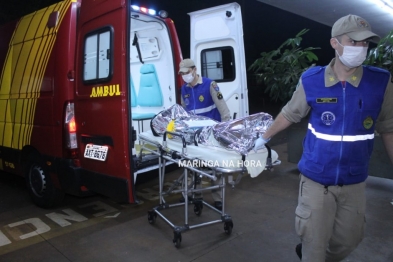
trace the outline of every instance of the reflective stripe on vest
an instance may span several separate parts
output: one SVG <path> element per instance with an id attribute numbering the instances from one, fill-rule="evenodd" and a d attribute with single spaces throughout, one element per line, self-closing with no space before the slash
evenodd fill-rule
<path id="1" fill-rule="evenodd" d="M 213 105 L 203 108 L 195 109 L 193 110 L 195 114 L 201 114 L 209 112 L 217 107 L 216 106 L 214 103 Z"/>
<path id="2" fill-rule="evenodd" d="M 330 135 L 317 132 L 315 130 L 309 122 L 308 127 L 308 128 L 317 138 L 329 141 L 338 141 L 351 142 L 369 140 L 374 139 L 374 133 L 370 134 L 358 135 L 351 136 L 347 135 L 342 136 L 338 135 Z"/>

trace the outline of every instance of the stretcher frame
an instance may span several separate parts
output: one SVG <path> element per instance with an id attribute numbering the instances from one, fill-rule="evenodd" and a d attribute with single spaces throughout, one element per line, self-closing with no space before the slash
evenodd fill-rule
<path id="1" fill-rule="evenodd" d="M 182 134 L 168 131 L 164 133 L 162 144 L 141 135 L 138 137 L 141 143 L 141 151 L 145 150 L 158 156 L 159 162 L 158 166 L 159 174 L 159 205 L 148 211 L 148 222 L 153 225 L 156 221 L 157 216 L 163 219 L 173 230 L 174 235 L 173 242 L 176 248 L 180 247 L 182 239 L 182 233 L 189 230 L 224 222 L 224 232 L 229 235 L 232 233 L 233 223 L 231 216 L 225 212 L 225 193 L 226 179 L 228 179 L 228 183 L 233 187 L 240 182 L 241 178 L 247 171 L 245 166 L 238 168 L 208 167 L 208 169 L 204 168 L 199 169 L 191 166 L 186 166 L 182 174 L 168 190 L 164 191 L 163 186 L 164 185 L 166 161 L 177 163 L 180 161 L 199 161 L 204 162 L 204 160 L 190 157 L 187 153 L 187 145 Z M 191 225 L 189 223 L 189 205 L 194 204 L 194 212 L 197 216 L 201 215 L 203 207 L 207 207 L 220 215 L 219 219 Z M 214 190 L 212 189 L 217 189 L 221 190 L 222 198 L 222 209 L 219 210 L 202 199 L 194 196 L 197 193 Z M 161 211 L 172 208 L 184 206 L 184 225 L 177 225 L 170 221 Z M 179 137 L 182 141 L 182 152 L 174 151 L 167 147 L 166 139 L 168 135 L 175 137 Z M 215 185 L 201 188 L 197 188 L 198 178 L 206 177 L 216 181 L 219 175 L 221 176 L 220 183 Z M 182 193 L 184 198 L 183 202 L 170 204 L 166 202 L 165 196 L 177 193 Z M 273 165 L 271 158 L 271 150 L 267 145 L 268 155 L 265 170 L 273 170 Z M 146 147 L 147 145 L 155 146 L 157 150 Z M 233 174 L 237 174 L 236 180 L 233 180 Z M 242 156 L 242 160 L 245 161 L 245 156 Z M 182 189 L 177 189 L 180 184 Z M 189 176 L 191 182 L 189 186 Z"/>

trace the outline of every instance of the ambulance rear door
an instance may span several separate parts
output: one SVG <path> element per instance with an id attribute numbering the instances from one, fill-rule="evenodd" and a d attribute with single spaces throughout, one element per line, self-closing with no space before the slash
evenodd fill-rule
<path id="1" fill-rule="evenodd" d="M 231 116 L 235 119 L 249 115 L 248 100 L 248 94 L 246 78 L 246 68 L 244 47 L 241 8 L 237 2 L 223 5 L 202 10 L 189 13 L 191 21 L 190 55 L 197 67 L 198 73 L 204 76 L 216 81 L 223 96 L 226 101 L 231 112 Z"/>

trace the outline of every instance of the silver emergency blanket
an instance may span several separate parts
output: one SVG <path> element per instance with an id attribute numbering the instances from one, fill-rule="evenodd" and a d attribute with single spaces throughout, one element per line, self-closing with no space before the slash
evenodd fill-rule
<path id="1" fill-rule="evenodd" d="M 182 106 L 176 104 L 171 107 L 157 114 L 151 121 L 151 127 L 152 131 L 155 136 L 162 136 L 167 130 L 179 135 L 167 135 L 169 139 L 177 140 L 181 141 L 185 140 L 188 145 L 195 145 L 202 144 L 208 146 L 214 146 L 223 147 L 229 150 L 233 150 L 242 155 L 246 155 L 253 149 L 256 139 L 264 133 L 273 122 L 272 116 L 266 113 L 261 112 L 238 119 L 224 122 L 218 122 L 207 117 L 195 115 L 186 111 Z"/>

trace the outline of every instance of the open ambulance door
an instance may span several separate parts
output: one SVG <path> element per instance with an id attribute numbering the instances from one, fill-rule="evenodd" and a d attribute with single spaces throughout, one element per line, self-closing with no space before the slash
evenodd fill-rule
<path id="1" fill-rule="evenodd" d="M 127 41 L 125 37 L 129 12 L 128 12 L 123 0 L 100 1 L 96 0 L 83 0 L 80 10 L 79 18 L 76 66 L 75 118 L 78 136 L 80 172 L 80 184 L 87 190 L 107 196 L 119 202 L 128 202 L 133 204 L 136 200 L 132 172 L 133 172 L 130 145 L 132 141 L 132 131 L 129 127 L 129 105 L 128 101 L 129 87 L 129 69 L 127 65 L 126 52 Z"/>
<path id="2" fill-rule="evenodd" d="M 230 110 L 232 118 L 235 119 L 249 115 L 248 100 L 248 94 L 246 76 L 246 68 L 244 47 L 241 8 L 237 2 L 223 5 L 202 10 L 189 13 L 191 20 L 190 58 L 194 60 L 198 73 L 217 82 L 221 92 Z"/>
<path id="3" fill-rule="evenodd" d="M 147 7 L 141 8 L 136 5 L 132 5 L 130 16 L 130 33 L 129 37 L 130 47 L 130 54 L 129 59 L 131 90 L 129 93 L 132 125 L 136 131 L 136 138 L 133 156 L 135 169 L 134 170 L 134 182 L 142 174 L 158 168 L 158 155 L 152 153 L 142 148 L 142 142 L 138 139 L 141 132 L 149 131 L 151 119 L 160 112 L 173 106 L 177 100 L 177 93 L 178 89 L 181 85 L 181 76 L 178 75 L 176 68 L 182 59 L 180 45 L 175 27 L 172 19 L 162 16 L 159 11 L 157 15 L 151 13 Z M 151 145 L 149 148 L 155 150 Z M 171 164 L 168 160 L 166 164 Z"/>

